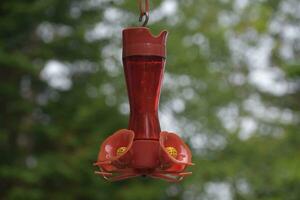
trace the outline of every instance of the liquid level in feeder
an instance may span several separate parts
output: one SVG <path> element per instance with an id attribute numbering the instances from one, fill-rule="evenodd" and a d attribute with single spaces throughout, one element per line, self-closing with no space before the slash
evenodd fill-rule
<path id="1" fill-rule="evenodd" d="M 124 62 L 124 69 L 126 78 L 127 88 L 130 106 L 130 112 L 129 129 L 134 131 L 135 135 L 135 139 L 153 139 L 158 140 L 160 131 L 160 126 L 158 116 L 158 111 L 160 92 L 164 69 L 165 59 L 161 57 L 157 56 L 131 56 L 124 58 L 123 64 Z"/>
<path id="2" fill-rule="evenodd" d="M 96 173 L 111 181 L 121 180 L 138 176 L 148 176 L 154 178 L 160 178 L 172 182 L 176 182 L 181 180 L 186 176 L 192 173 L 185 171 L 188 166 L 193 165 L 191 161 L 192 156 L 189 148 L 180 138 L 177 134 L 160 130 L 158 111 L 160 94 L 164 71 L 166 54 L 166 44 L 167 32 L 165 31 L 157 36 L 153 36 L 150 32 L 148 28 L 141 27 L 137 28 L 130 28 L 123 30 L 123 62 L 130 108 L 129 124 L 128 129 L 122 129 L 114 133 L 103 142 L 101 146 L 97 162 L 94 164 L 100 168 Z"/>

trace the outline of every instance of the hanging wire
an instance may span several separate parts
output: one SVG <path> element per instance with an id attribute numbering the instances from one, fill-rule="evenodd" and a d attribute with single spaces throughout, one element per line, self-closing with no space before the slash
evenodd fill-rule
<path id="1" fill-rule="evenodd" d="M 149 11 L 150 9 L 149 4 L 149 0 L 145 0 L 144 3 L 144 4 L 143 6 L 142 0 L 138 0 L 139 7 L 140 11 L 140 15 L 139 20 L 141 23 L 144 17 L 144 21 L 142 25 L 144 27 L 146 26 L 149 20 Z"/>

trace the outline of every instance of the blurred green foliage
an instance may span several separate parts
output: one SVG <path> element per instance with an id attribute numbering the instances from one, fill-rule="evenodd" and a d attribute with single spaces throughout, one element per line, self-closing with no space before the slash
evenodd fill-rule
<path id="1" fill-rule="evenodd" d="M 297 0 L 236 1 L 230 0 L 210 1 L 182 0 L 151 1 L 150 28 L 156 33 L 163 29 L 169 29 L 168 54 L 165 82 L 161 99 L 161 116 L 171 116 L 177 120 L 171 124 L 163 122 L 165 127 L 175 127 L 191 146 L 196 166 L 192 167 L 193 175 L 179 184 L 171 184 L 160 181 L 140 178 L 110 184 L 94 174 L 92 164 L 96 159 L 101 142 L 115 130 L 127 127 L 128 113 L 126 109 L 127 98 L 121 63 L 121 28 L 137 24 L 138 13 L 136 1 L 112 0 L 1 0 L 0 5 L 0 191 L 0 199 L 110 199 L 127 200 L 144 199 L 233 199 L 300 200 L 300 144 L 299 123 L 300 29 L 299 4 Z M 64 71 L 58 70 L 58 79 L 50 80 L 49 71 L 51 67 L 64 66 Z M 270 81 L 267 88 L 260 84 Z"/>

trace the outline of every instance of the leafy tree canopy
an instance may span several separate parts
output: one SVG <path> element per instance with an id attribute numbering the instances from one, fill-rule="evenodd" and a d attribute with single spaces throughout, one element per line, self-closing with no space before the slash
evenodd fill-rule
<path id="1" fill-rule="evenodd" d="M 296 200 L 300 198 L 299 120 L 300 32 L 300 9 L 298 0 L 218 0 L 205 1 L 187 0 L 151 0 L 150 28 L 156 35 L 163 29 L 168 29 L 170 33 L 168 40 L 168 57 L 160 107 L 161 124 L 163 129 L 178 132 L 192 148 L 195 166 L 191 168 L 193 175 L 179 184 L 171 184 L 160 181 L 140 178 L 114 183 L 108 183 L 96 176 L 92 164 L 96 159 L 100 144 L 109 135 L 118 129 L 127 127 L 128 113 L 128 103 L 121 59 L 121 30 L 128 26 L 137 26 L 138 13 L 136 1 L 112 0 L 1 0 L 0 5 L 0 155 L 0 199 L 7 199 L 150 199 L 256 199 L 273 200 L 277 199 Z"/>

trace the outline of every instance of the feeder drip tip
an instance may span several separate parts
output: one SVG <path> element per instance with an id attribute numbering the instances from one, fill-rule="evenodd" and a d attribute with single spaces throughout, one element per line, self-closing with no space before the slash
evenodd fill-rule
<path id="1" fill-rule="evenodd" d="M 142 25 L 144 27 L 146 26 L 149 20 L 149 8 L 150 10 L 149 4 L 149 0 L 145 0 L 144 5 L 143 7 L 142 0 L 138 0 L 139 8 L 140 11 L 139 22 L 143 22 L 142 21 L 144 17 L 144 21 Z"/>

